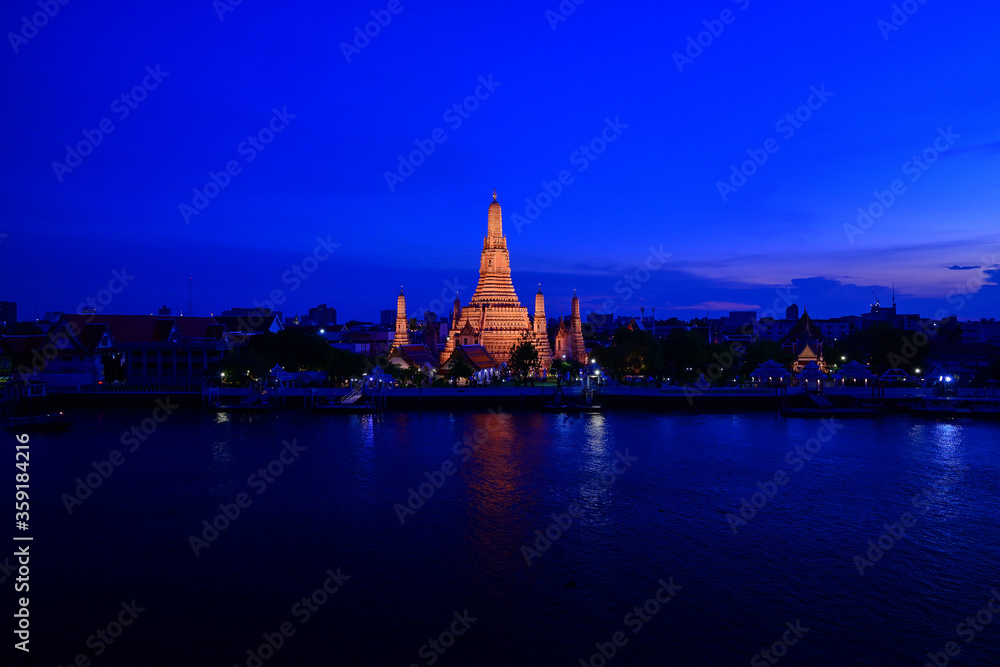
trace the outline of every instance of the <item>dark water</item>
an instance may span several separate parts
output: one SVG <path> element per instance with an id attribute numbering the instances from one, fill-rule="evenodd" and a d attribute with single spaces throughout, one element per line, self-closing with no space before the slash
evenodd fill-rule
<path id="1" fill-rule="evenodd" d="M 993 588 L 1000 590 L 1000 425 L 970 422 L 942 423 L 895 418 L 839 422 L 832 436 L 818 421 L 777 419 L 767 415 L 679 416 L 621 412 L 592 416 L 417 413 L 371 416 L 314 416 L 296 411 L 264 416 L 217 416 L 184 407 L 131 453 L 119 442 L 123 432 L 150 416 L 148 409 L 76 413 L 72 431 L 32 437 L 31 658 L 18 664 L 69 665 L 82 653 L 96 665 L 407 665 L 537 665 L 604 664 L 594 643 L 616 652 L 607 665 L 771 665 L 755 654 L 784 638 L 794 641 L 780 665 L 922 665 L 953 640 L 961 651 L 951 665 L 1000 665 L 1000 616 L 960 636 L 957 625 L 986 606 Z M 61 498 L 117 448 L 125 461 L 69 516 Z M 197 557 L 188 539 L 243 492 L 251 502 Z M 401 524 L 393 507 L 448 461 L 456 467 L 429 499 Z M 734 534 L 726 518 L 779 470 L 789 475 L 773 496 Z M 861 575 L 853 559 L 884 533 L 883 523 L 910 524 Z M 577 516 L 527 563 L 522 548 L 572 507 Z M 263 664 L 247 656 L 284 624 L 292 633 Z M 285 440 L 305 449 L 273 468 L 270 484 L 250 475 L 278 458 Z M 323 586 L 327 571 L 340 575 L 340 589 L 315 596 L 309 616 L 299 601 Z M 100 628 L 118 634 L 117 617 L 131 622 L 110 645 L 90 636 Z M 456 440 L 482 441 L 466 462 L 452 451 Z M 785 455 L 816 437 L 811 461 Z M 122 612 L 133 599 L 143 611 Z"/>

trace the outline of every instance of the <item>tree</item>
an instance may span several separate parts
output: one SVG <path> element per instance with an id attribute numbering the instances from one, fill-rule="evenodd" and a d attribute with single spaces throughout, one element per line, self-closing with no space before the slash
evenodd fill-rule
<path id="1" fill-rule="evenodd" d="M 361 376 L 369 366 L 364 356 L 334 348 L 322 337 L 302 329 L 286 329 L 278 332 L 248 336 L 246 342 L 229 352 L 222 361 L 209 370 L 209 377 L 219 377 L 219 372 L 225 372 L 228 378 L 244 378 L 249 376 L 258 379 L 267 377 L 274 366 L 279 364 L 285 371 L 327 371 L 333 377 L 344 379 Z"/>
<path id="2" fill-rule="evenodd" d="M 976 379 L 978 384 L 985 385 L 991 382 L 995 382 L 1000 381 L 1000 358 L 997 358 L 992 361 L 988 367 L 980 371 Z"/>
<path id="3" fill-rule="evenodd" d="M 929 345 L 918 346 L 913 344 L 914 333 L 897 328 L 886 322 L 881 322 L 864 329 L 858 330 L 846 337 L 841 339 L 832 347 L 828 346 L 824 351 L 824 357 L 829 361 L 840 362 L 842 356 L 864 363 L 869 361 L 872 373 L 880 375 L 890 368 L 900 368 L 913 375 L 916 368 L 924 367 L 929 349 Z M 956 326 L 943 326 L 935 340 L 953 338 Z"/>
<path id="4" fill-rule="evenodd" d="M 679 383 L 688 383 L 694 381 L 700 374 L 700 369 L 712 361 L 704 337 L 700 334 L 694 331 L 679 329 L 673 329 L 663 343 L 665 367 L 672 380 Z"/>
<path id="5" fill-rule="evenodd" d="M 526 331 L 517 343 L 512 346 L 511 351 L 511 355 L 508 365 L 514 375 L 523 378 L 528 377 L 532 372 L 540 370 L 541 366 L 539 354 L 534 344 L 533 339 Z"/>
<path id="6" fill-rule="evenodd" d="M 450 363 L 450 372 L 453 377 L 463 379 L 467 379 L 477 370 L 462 353 L 456 351 L 452 356 Z"/>
<path id="7" fill-rule="evenodd" d="M 795 358 L 791 353 L 784 351 L 778 342 L 761 339 L 750 344 L 742 358 L 739 373 L 740 378 L 744 380 L 749 379 L 749 375 L 758 367 L 769 360 L 773 360 L 783 367 L 787 367 L 794 362 Z"/>
<path id="8" fill-rule="evenodd" d="M 327 368 L 331 379 L 340 384 L 352 378 L 359 378 L 367 372 L 368 366 L 368 361 L 363 355 L 336 348 L 331 348 L 332 353 L 330 362 Z"/>

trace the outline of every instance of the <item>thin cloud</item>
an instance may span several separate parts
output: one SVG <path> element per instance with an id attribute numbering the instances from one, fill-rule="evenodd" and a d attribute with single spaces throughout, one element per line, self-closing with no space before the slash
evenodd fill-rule
<path id="1" fill-rule="evenodd" d="M 698 304 L 686 306 L 673 306 L 672 309 L 683 310 L 716 311 L 757 311 L 762 310 L 761 306 L 756 304 L 749 304 L 733 302 L 715 301 L 709 301 Z"/>

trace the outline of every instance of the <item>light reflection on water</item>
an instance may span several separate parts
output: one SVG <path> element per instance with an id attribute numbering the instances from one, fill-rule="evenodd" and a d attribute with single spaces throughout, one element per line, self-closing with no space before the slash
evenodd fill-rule
<path id="1" fill-rule="evenodd" d="M 573 416 L 553 414 L 421 413 L 318 416 L 286 409 L 278 416 L 176 414 L 72 518 L 60 509 L 42 517 L 53 560 L 45 579 L 72 611 L 45 610 L 72 631 L 54 664 L 79 650 L 78 638 L 92 632 L 89 618 L 105 616 L 126 594 L 117 573 L 128 571 L 128 596 L 144 594 L 163 617 L 187 617 L 216 664 L 235 664 L 248 641 L 279 622 L 290 601 L 314 589 L 325 568 L 341 566 L 355 577 L 286 649 L 320 655 L 332 645 L 343 647 L 345 664 L 411 664 L 419 646 L 442 631 L 452 611 L 468 608 L 481 620 L 446 658 L 450 664 L 575 664 L 620 627 L 623 613 L 652 595 L 657 577 L 676 577 L 685 587 L 677 599 L 626 646 L 614 664 L 745 664 L 786 620 L 807 616 L 817 640 L 796 646 L 794 664 L 923 664 L 927 652 L 954 638 L 955 624 L 980 606 L 995 580 L 1000 553 L 1000 428 L 991 423 L 915 423 L 901 418 L 851 421 L 734 536 L 724 518 L 778 470 L 788 470 L 785 454 L 817 433 L 818 422 L 757 415 L 614 413 Z M 146 414 L 108 414 L 97 431 L 80 415 L 73 437 L 45 436 L 60 455 L 48 457 L 37 490 L 41 497 L 57 498 L 92 461 L 104 458 L 123 430 Z M 283 440 L 295 438 L 308 449 L 196 560 L 185 538 L 246 487 L 247 475 L 276 457 Z M 929 509 L 862 579 L 851 558 L 912 506 L 911 497 L 926 489 Z M 528 566 L 522 551 L 576 501 L 583 513 Z M 403 524 L 393 508 L 448 462 L 456 467 Z M 1000 629 L 977 637 L 966 664 L 1000 664 Z M 622 466 L 617 451 L 639 458 L 610 485 L 601 480 Z M 166 621 L 149 625 L 150 638 L 167 640 L 176 628 Z M 213 608 L 191 607 L 190 599 L 216 599 Z M 476 444 L 466 461 L 453 448 Z M 80 548 L 82 544 L 115 545 L 99 552 Z M 136 544 L 137 533 L 156 545 Z M 164 584 L 163 571 L 178 573 Z"/>

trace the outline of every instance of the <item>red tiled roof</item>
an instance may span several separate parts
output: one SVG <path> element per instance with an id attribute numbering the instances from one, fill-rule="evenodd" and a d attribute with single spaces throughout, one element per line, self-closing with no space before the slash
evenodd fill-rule
<path id="1" fill-rule="evenodd" d="M 60 320 L 68 326 L 75 324 L 77 330 L 82 332 L 88 324 L 107 324 L 115 344 L 144 343 L 165 342 L 164 335 L 169 336 L 169 330 L 165 332 L 163 326 L 158 323 L 164 319 L 156 316 L 128 315 L 65 314 Z"/>
<path id="2" fill-rule="evenodd" d="M 457 346 L 456 350 L 460 351 L 467 357 L 471 364 L 479 370 L 498 367 L 499 365 L 494 357 L 481 345 L 469 345 L 467 346 Z"/>
<path id="3" fill-rule="evenodd" d="M 0 350 L 7 354 L 27 354 L 35 350 L 41 349 L 47 343 L 47 338 L 42 335 L 27 335 L 25 336 L 4 336 L 0 337 Z"/>
<path id="4" fill-rule="evenodd" d="M 60 321 L 67 326 L 75 324 L 79 332 L 86 332 L 91 325 L 106 325 L 111 334 L 112 342 L 117 345 L 125 344 L 158 343 L 168 342 L 172 333 L 176 330 L 178 338 L 218 338 L 218 322 L 212 317 L 170 317 L 147 315 L 65 314 Z M 93 334 L 86 333 L 88 341 Z"/>
<path id="5" fill-rule="evenodd" d="M 99 346 L 104 336 L 108 330 L 108 326 L 104 323 L 98 324 L 90 324 L 86 325 L 78 337 L 82 345 L 89 350 L 94 350 Z"/>
<path id="6" fill-rule="evenodd" d="M 428 364 L 433 368 L 438 368 L 438 361 L 436 355 L 432 355 L 425 345 L 413 344 L 415 345 L 408 345 L 400 346 L 396 348 L 398 354 L 412 366 L 423 367 Z"/>
<path id="7" fill-rule="evenodd" d="M 268 333 L 276 318 L 273 314 L 266 316 L 237 317 L 225 316 L 221 316 L 214 318 L 218 323 L 224 325 L 227 331 L 231 332 L 254 333 Z"/>
<path id="8" fill-rule="evenodd" d="M 223 330 L 214 317 L 180 317 L 172 319 L 180 337 L 184 339 L 221 338 Z"/>
<path id="9" fill-rule="evenodd" d="M 805 311 L 798 321 L 793 327 L 784 340 L 785 344 L 795 341 L 802 341 L 813 340 L 822 342 L 825 340 L 818 328 L 809 316 Z"/>

